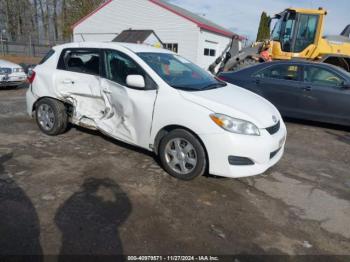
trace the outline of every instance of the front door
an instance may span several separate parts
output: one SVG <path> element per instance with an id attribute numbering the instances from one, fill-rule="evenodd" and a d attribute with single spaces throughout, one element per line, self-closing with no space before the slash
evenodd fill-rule
<path id="1" fill-rule="evenodd" d="M 126 142 L 134 144 L 149 149 L 149 140 L 152 124 L 154 106 L 157 94 L 157 87 L 154 81 L 148 75 L 132 58 L 121 52 L 114 50 L 106 50 L 104 53 L 104 64 L 106 75 L 101 80 L 101 91 L 107 106 L 106 114 L 98 123 L 99 128 L 117 138 Z M 126 79 L 128 75 L 141 75 L 145 78 L 146 87 L 141 90 L 128 87 L 126 83 Z"/>
<path id="2" fill-rule="evenodd" d="M 350 109 L 349 105 L 350 97 L 350 90 L 342 87 L 344 80 L 344 78 L 336 72 L 317 65 L 309 65 L 305 66 L 303 75 L 304 79 L 303 87 L 304 93 L 302 97 L 301 106 L 309 116 L 310 119 L 339 123 L 350 123 Z"/>

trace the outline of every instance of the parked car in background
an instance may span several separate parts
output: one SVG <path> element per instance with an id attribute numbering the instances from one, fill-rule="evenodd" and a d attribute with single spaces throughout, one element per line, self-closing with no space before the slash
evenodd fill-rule
<path id="1" fill-rule="evenodd" d="M 276 62 L 264 63 L 234 72 L 220 73 L 219 78 L 227 82 L 237 85 L 254 92 L 269 100 L 278 108 L 282 115 L 288 117 L 350 126 L 350 74 L 341 68 L 329 64 L 301 61 L 291 61 L 287 62 L 277 61 Z"/>
<path id="2" fill-rule="evenodd" d="M 22 67 L 21 66 L 11 62 L 3 60 L 0 60 L 0 87 L 13 86 L 18 86 L 22 84 L 26 81 L 27 77 Z"/>
<path id="3" fill-rule="evenodd" d="M 31 85 L 27 93 L 27 109 L 30 116 L 34 115 L 40 130 L 49 135 L 57 135 L 65 132 L 68 122 L 78 125 L 99 130 L 105 134 L 130 144 L 138 146 L 158 154 L 165 170 L 174 177 L 185 180 L 189 180 L 205 173 L 208 167 L 211 174 L 228 177 L 242 177 L 260 174 L 278 162 L 283 155 L 286 136 L 286 127 L 277 109 L 268 101 L 246 90 L 221 81 L 189 61 L 170 51 L 138 44 L 98 43 L 85 42 L 68 44 L 56 47 L 37 65 L 29 79 Z"/>

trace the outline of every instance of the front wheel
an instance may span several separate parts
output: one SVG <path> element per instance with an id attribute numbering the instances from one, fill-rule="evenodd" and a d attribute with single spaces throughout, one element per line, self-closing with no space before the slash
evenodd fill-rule
<path id="1" fill-rule="evenodd" d="M 206 170 L 207 162 L 206 154 L 204 148 L 197 138 L 191 133 L 185 130 L 181 129 L 176 129 L 167 134 L 161 141 L 159 148 L 160 158 L 162 164 L 165 170 L 172 176 L 179 179 L 184 180 L 191 180 L 195 178 L 204 174 Z"/>

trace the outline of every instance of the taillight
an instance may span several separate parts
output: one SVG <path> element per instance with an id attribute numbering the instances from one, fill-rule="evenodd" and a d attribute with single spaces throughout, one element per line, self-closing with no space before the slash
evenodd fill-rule
<path id="1" fill-rule="evenodd" d="M 30 84 L 32 84 L 35 78 L 36 73 L 34 73 L 36 72 L 32 70 L 32 71 L 28 73 L 28 77 L 27 78 Z"/>

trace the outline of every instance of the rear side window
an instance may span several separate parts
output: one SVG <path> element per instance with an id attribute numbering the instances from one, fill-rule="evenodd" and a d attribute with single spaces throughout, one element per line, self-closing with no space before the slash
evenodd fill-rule
<path id="1" fill-rule="evenodd" d="M 100 55 L 100 49 L 88 49 L 79 48 L 75 49 L 66 49 L 62 51 L 58 64 L 57 69 L 80 73 L 95 75 L 100 75 L 101 62 Z"/>
<path id="2" fill-rule="evenodd" d="M 270 78 L 274 79 L 287 80 L 298 81 L 299 77 L 300 67 L 296 65 L 276 65 L 263 70 L 254 75 L 255 77 L 264 78 Z"/>
<path id="3" fill-rule="evenodd" d="M 44 64 L 55 52 L 52 48 L 42 59 L 39 63 L 39 65 Z"/>

